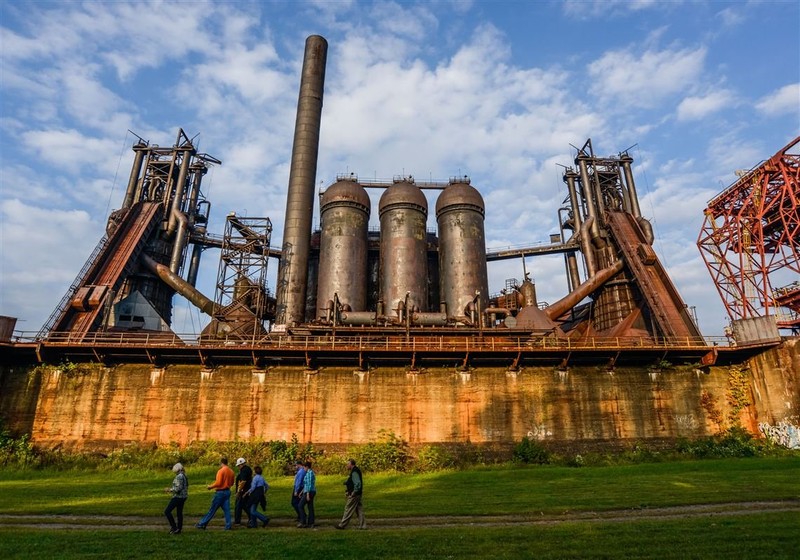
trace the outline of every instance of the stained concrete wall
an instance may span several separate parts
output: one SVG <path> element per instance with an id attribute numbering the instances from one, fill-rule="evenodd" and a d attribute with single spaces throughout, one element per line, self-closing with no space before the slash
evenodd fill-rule
<path id="1" fill-rule="evenodd" d="M 800 407 L 800 344 L 795 339 L 750 361 L 749 368 L 712 368 L 706 373 L 687 366 L 654 372 L 643 369 L 618 369 L 611 373 L 598 368 L 574 368 L 566 372 L 545 368 L 527 368 L 517 373 L 481 368 L 465 374 L 442 368 L 414 374 L 395 369 L 380 369 L 365 373 L 329 368 L 310 375 L 301 369 L 277 367 L 266 371 L 243 367 L 226 367 L 208 371 L 192 366 L 175 366 L 159 369 L 138 365 L 60 369 L 49 367 L 3 369 L 0 373 L 0 412 L 13 430 L 29 433 L 38 445 L 77 448 L 108 448 L 132 441 L 185 444 L 197 440 L 229 441 L 239 439 L 289 440 L 296 433 L 300 440 L 323 444 L 375 441 L 381 430 L 389 430 L 411 443 L 445 442 L 510 443 L 527 436 L 554 442 L 640 440 L 700 436 L 716 433 L 720 426 L 712 420 L 714 410 L 727 423 L 732 412 L 755 435 L 759 423 L 798 422 Z M 731 381 L 740 380 L 738 393 Z"/>

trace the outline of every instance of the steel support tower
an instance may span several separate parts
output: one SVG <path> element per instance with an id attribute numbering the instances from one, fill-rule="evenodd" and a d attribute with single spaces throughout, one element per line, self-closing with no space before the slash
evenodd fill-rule
<path id="1" fill-rule="evenodd" d="M 798 332 L 800 324 L 800 135 L 784 148 L 746 173 L 710 202 L 705 211 L 705 218 L 697 244 L 732 321 L 774 315 L 778 328 Z"/>

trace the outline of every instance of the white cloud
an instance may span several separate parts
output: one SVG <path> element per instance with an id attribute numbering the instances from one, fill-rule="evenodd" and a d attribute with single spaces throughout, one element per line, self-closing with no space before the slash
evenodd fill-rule
<path id="1" fill-rule="evenodd" d="M 378 22 L 378 26 L 381 31 L 395 35 L 404 39 L 416 41 L 422 40 L 431 29 L 435 29 L 438 23 L 435 17 L 425 5 L 403 5 L 393 2 L 380 2 L 375 4 L 371 16 Z"/>
<path id="2" fill-rule="evenodd" d="M 629 106 L 642 107 L 651 107 L 666 98 L 682 92 L 689 91 L 701 76 L 707 51 L 704 46 L 695 49 L 667 50 L 660 51 L 648 50 L 637 56 L 632 52 L 619 50 L 605 53 L 601 58 L 589 65 L 588 69 L 592 82 L 591 91 L 606 104 L 618 106 L 619 111 L 627 110 Z"/>
<path id="3" fill-rule="evenodd" d="M 656 0 L 566 0 L 562 3 L 565 13 L 571 16 L 586 19 L 591 17 L 616 15 L 621 13 L 632 12 L 634 13 L 653 8 L 662 7 L 668 4 L 678 4 L 681 0 L 673 0 L 673 2 L 667 3 Z"/>
<path id="4" fill-rule="evenodd" d="M 760 112 L 768 116 L 774 116 L 786 114 L 791 114 L 800 119 L 800 82 L 786 85 L 771 93 L 761 98 L 756 104 L 756 109 Z"/>
<path id="5" fill-rule="evenodd" d="M 729 107 L 735 102 L 735 98 L 732 92 L 728 90 L 722 89 L 721 90 L 713 91 L 703 96 L 692 96 L 684 98 L 679 105 L 677 111 L 677 116 L 679 121 L 686 121 L 699 120 L 705 118 L 710 115 L 721 111 Z"/>
<path id="6" fill-rule="evenodd" d="M 74 173 L 78 173 L 86 167 L 97 168 L 98 165 L 103 166 L 108 165 L 102 159 L 98 160 L 98 154 L 112 154 L 119 150 L 108 140 L 89 137 L 74 129 L 61 130 L 33 130 L 22 133 L 21 138 L 24 145 L 35 153 L 41 160 Z"/>
<path id="7" fill-rule="evenodd" d="M 734 27 L 739 25 L 745 21 L 746 19 L 742 13 L 739 6 L 735 6 L 731 5 L 721 10 L 717 13 L 717 17 L 721 20 L 723 27 Z"/>

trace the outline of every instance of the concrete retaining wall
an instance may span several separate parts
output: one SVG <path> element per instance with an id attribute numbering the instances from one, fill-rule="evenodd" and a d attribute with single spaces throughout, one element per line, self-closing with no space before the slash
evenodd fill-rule
<path id="1" fill-rule="evenodd" d="M 758 424 L 800 423 L 800 344 L 791 340 L 739 367 L 711 368 L 707 373 L 690 367 L 669 368 L 660 372 L 631 368 L 609 372 L 595 368 L 575 368 L 565 372 L 547 368 L 526 368 L 515 374 L 498 369 L 477 369 L 465 374 L 444 368 L 413 374 L 398 369 L 379 369 L 364 373 L 326 368 L 313 375 L 292 367 L 257 371 L 247 367 L 226 367 L 208 371 L 195 366 L 174 366 L 158 369 L 140 365 L 72 367 L 5 368 L 0 373 L 0 412 L 13 431 L 30 433 L 36 444 L 101 450 L 132 441 L 185 444 L 197 440 L 229 441 L 239 439 L 288 440 L 296 433 L 302 442 L 338 444 L 374 441 L 381 430 L 389 430 L 413 444 L 441 442 L 510 443 L 527 436 L 554 442 L 642 440 L 701 436 L 716 433 L 721 418 L 724 425 L 736 418 L 754 434 L 759 434 Z"/>

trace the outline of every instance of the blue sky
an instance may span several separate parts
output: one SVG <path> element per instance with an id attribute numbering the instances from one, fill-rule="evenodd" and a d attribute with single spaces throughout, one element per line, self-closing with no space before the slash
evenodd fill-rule
<path id="1" fill-rule="evenodd" d="M 800 134 L 800 5 L 797 1 L 719 2 L 648 1 L 506 2 L 440 0 L 427 2 L 101 2 L 1 2 L 0 12 L 0 314 L 19 318 L 17 330 L 36 331 L 47 319 L 101 237 L 110 211 L 120 206 L 133 157 L 130 130 L 154 144 L 173 145 L 178 127 L 199 139 L 200 149 L 223 161 L 206 176 L 203 190 L 212 203 L 211 231 L 221 233 L 228 212 L 272 218 L 274 246 L 280 241 L 304 37 L 320 33 L 330 42 L 317 181 L 327 186 L 344 171 L 381 179 L 403 174 L 436 181 L 467 173 L 487 201 L 487 247 L 540 243 L 558 230 L 557 209 L 566 195 L 559 164 L 572 165 L 575 146 L 591 137 L 596 153 L 609 156 L 630 147 L 642 212 L 655 225 L 655 249 L 687 304 L 695 307 L 703 334 L 720 336 L 728 318 L 696 246 L 707 201 L 735 180 L 735 170 L 752 168 Z M 556 301 L 567 290 L 561 257 L 528 259 L 541 301 Z M 173 329 L 182 333 L 199 331 L 205 319 L 176 296 Z M 489 264 L 490 291 L 500 291 L 506 278 L 522 278 L 520 261 Z M 198 287 L 212 298 L 219 254 L 206 250 Z M 272 263 L 271 288 L 278 263 Z"/>

